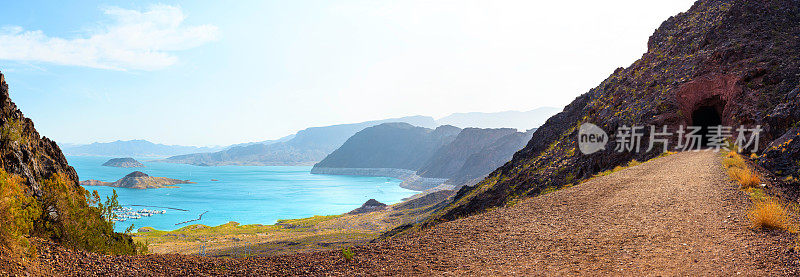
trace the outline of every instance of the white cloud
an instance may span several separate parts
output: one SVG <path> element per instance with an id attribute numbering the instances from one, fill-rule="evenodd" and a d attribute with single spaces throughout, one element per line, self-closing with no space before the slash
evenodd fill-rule
<path id="1" fill-rule="evenodd" d="M 193 48 L 217 39 L 219 34 L 218 27 L 211 25 L 187 26 L 183 24 L 186 17 L 179 7 L 164 5 L 154 5 L 143 11 L 131 10 L 115 7 L 105 9 L 104 13 L 112 19 L 111 24 L 82 37 L 72 38 L 50 37 L 40 30 L 28 31 L 18 26 L 3 27 L 0 31 L 0 59 L 9 60 L 52 63 L 56 64 L 118 70 L 155 70 L 164 68 L 176 63 L 178 59 L 172 52 Z"/>

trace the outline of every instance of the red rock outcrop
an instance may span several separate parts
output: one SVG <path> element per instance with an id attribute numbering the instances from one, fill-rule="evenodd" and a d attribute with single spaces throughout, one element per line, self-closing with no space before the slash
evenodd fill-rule
<path id="1" fill-rule="evenodd" d="M 680 86 L 676 97 L 686 125 L 693 125 L 692 119 L 692 115 L 699 107 L 706 106 L 714 107 L 721 116 L 723 125 L 728 125 L 732 123 L 731 116 L 731 112 L 726 103 L 733 102 L 736 97 L 740 97 L 743 91 L 740 84 L 742 78 L 740 76 L 733 74 L 722 75 L 718 74 L 710 74 L 710 75 L 699 77 Z"/>

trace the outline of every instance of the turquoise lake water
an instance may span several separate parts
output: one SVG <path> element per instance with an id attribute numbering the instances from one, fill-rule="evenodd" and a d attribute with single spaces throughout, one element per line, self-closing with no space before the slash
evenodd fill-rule
<path id="1" fill-rule="evenodd" d="M 146 166 L 141 168 L 118 168 L 101 166 L 109 157 L 95 157 L 67 156 L 69 164 L 75 168 L 81 180 L 94 179 L 111 182 L 137 170 L 156 177 L 166 177 L 196 182 L 196 184 L 179 184 L 180 188 L 140 189 L 115 188 L 99 186 L 86 186 L 87 190 L 97 190 L 103 198 L 116 190 L 120 204 L 137 210 L 146 209 L 167 210 L 166 214 L 127 220 L 116 223 L 115 230 L 122 231 L 132 224 L 137 228 L 148 226 L 161 230 L 172 230 L 193 224 L 218 225 L 233 221 L 243 224 L 273 224 L 279 219 L 305 218 L 315 215 L 330 215 L 346 213 L 358 207 L 371 198 L 387 204 L 397 203 L 416 192 L 399 187 L 400 180 L 382 177 L 343 176 L 310 174 L 311 166 L 231 166 L 209 167 L 141 161 Z M 206 211 L 201 220 L 181 225 L 174 224 L 196 218 Z M 136 206 L 131 205 L 155 206 L 181 209 L 186 211 Z"/>

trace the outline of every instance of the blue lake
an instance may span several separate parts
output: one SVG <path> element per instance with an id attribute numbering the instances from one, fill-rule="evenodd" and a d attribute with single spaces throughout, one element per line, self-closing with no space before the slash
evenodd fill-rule
<path id="1" fill-rule="evenodd" d="M 136 228 L 148 226 L 161 230 L 173 230 L 192 224 L 218 225 L 233 221 L 243 224 L 273 224 L 279 219 L 303 218 L 315 215 L 331 215 L 345 213 L 358 207 L 371 197 L 386 204 L 396 203 L 416 192 L 399 187 L 400 180 L 380 177 L 339 176 L 310 174 L 311 166 L 231 166 L 209 167 L 141 161 L 146 166 L 141 168 L 118 168 L 101 166 L 109 157 L 67 156 L 69 164 L 75 168 L 81 180 L 94 179 L 111 182 L 137 170 L 156 177 L 166 177 L 196 182 L 196 184 L 179 184 L 180 188 L 140 189 L 115 188 L 99 186 L 85 186 L 89 190 L 97 190 L 104 198 L 116 190 L 120 204 L 138 210 L 143 208 L 161 210 L 167 210 L 166 214 L 127 220 L 116 224 L 115 229 L 120 232 L 133 223 Z M 201 220 L 182 225 L 174 224 L 198 218 L 200 214 L 207 211 Z M 142 207 L 143 206 L 169 207 L 174 209 Z"/>

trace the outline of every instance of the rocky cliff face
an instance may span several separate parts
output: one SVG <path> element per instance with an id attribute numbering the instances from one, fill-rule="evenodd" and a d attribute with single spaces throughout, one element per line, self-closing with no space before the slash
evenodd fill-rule
<path id="1" fill-rule="evenodd" d="M 75 170 L 70 166 L 56 143 L 37 132 L 32 121 L 25 116 L 10 99 L 8 86 L 4 77 L 0 72 L 0 165 L 3 171 L 11 176 L 20 176 L 19 180 L 14 177 L 1 180 L 4 195 L 19 193 L 15 199 L 0 199 L 3 217 L 3 235 L 21 237 L 27 235 L 45 237 L 70 246 L 110 253 L 131 253 L 135 251 L 132 240 L 127 236 L 113 233 L 112 225 L 102 219 L 100 211 L 89 206 L 88 194 L 78 183 L 78 177 Z M 32 201 L 17 201 L 18 199 L 29 197 Z M 21 191 L 12 193 L 12 189 Z"/>
<path id="2" fill-rule="evenodd" d="M 421 177 L 436 178 L 449 178 L 455 176 L 460 170 L 469 157 L 479 152 L 484 148 L 494 143 L 502 137 L 517 133 L 515 129 L 506 128 L 500 129 L 489 129 L 467 128 L 460 132 L 456 138 L 452 142 L 441 148 L 429 159 L 423 167 L 419 168 L 418 173 Z M 514 149 L 512 153 L 520 149 L 521 148 Z"/>
<path id="3" fill-rule="evenodd" d="M 623 125 L 666 125 L 673 134 L 681 127 L 709 120 L 697 114 L 716 116 L 722 125 L 754 127 L 760 124 L 765 131 L 760 135 L 759 164 L 782 176 L 798 176 L 800 152 L 800 134 L 796 128 L 800 119 L 798 89 L 800 76 L 800 1 L 792 0 L 762 1 L 728 1 L 702 0 L 695 3 L 690 10 L 668 19 L 657 29 L 648 42 L 648 51 L 637 61 L 627 68 L 619 68 L 598 86 L 577 98 L 560 113 L 551 118 L 535 132 L 526 147 L 514 155 L 513 160 L 496 170 L 478 185 L 461 189 L 452 204 L 439 212 L 430 222 L 454 219 L 501 205 L 520 195 L 535 195 L 548 187 L 559 187 L 627 162 L 632 159 L 645 160 L 658 155 L 661 151 L 616 152 L 616 130 Z M 577 151 L 577 134 L 581 123 L 594 123 L 611 135 L 607 149 L 591 155 L 584 155 Z M 645 150 L 649 143 L 650 129 L 644 129 L 642 139 Z M 671 136 L 668 144 L 675 147 L 679 136 Z"/>
<path id="4" fill-rule="evenodd" d="M 461 167 L 447 183 L 455 185 L 464 185 L 466 184 L 473 185 L 488 174 L 509 161 L 514 154 L 525 146 L 531 138 L 535 129 L 524 133 L 516 132 L 501 137 L 489 144 L 485 145 L 478 151 L 468 156 Z"/>
<path id="5" fill-rule="evenodd" d="M 67 182 L 77 187 L 77 173 L 67 162 L 56 143 L 46 137 L 41 137 L 34 127 L 33 122 L 24 116 L 10 98 L 8 86 L 3 75 L 0 73 L 0 124 L 1 131 L 0 138 L 0 153 L 2 157 L 0 164 L 6 172 L 23 177 L 25 185 L 28 189 L 28 193 L 40 199 L 48 191 L 42 191 L 41 182 L 52 177 L 56 174 L 63 174 Z M 46 208 L 52 211 L 52 218 L 58 218 L 58 211 L 50 207 Z"/>

